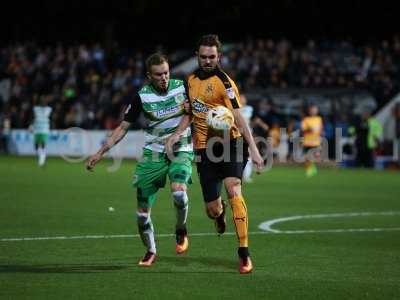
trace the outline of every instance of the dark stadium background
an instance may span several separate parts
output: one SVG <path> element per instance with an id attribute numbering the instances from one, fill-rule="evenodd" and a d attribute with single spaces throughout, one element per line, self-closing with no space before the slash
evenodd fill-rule
<path id="1" fill-rule="evenodd" d="M 225 58 L 236 64 L 235 70 L 225 69 L 237 82 L 241 91 L 248 95 L 249 103 L 255 107 L 263 100 L 273 100 L 284 118 L 281 126 L 286 127 L 292 117 L 299 119 L 300 112 L 315 95 L 304 95 L 304 88 L 328 88 L 324 91 L 316 91 L 316 97 L 325 119 L 331 118 L 332 128 L 337 126 L 340 111 L 333 107 L 341 107 L 342 112 L 352 112 L 344 124 L 349 125 L 357 121 L 357 107 L 365 106 L 352 95 L 354 88 L 360 88 L 373 96 L 377 105 L 373 108 L 376 113 L 400 91 L 399 70 L 396 66 L 400 60 L 397 14 L 394 3 L 367 3 L 363 1 L 261 1 L 202 1 L 198 2 L 160 1 L 48 1 L 43 0 L 32 2 L 12 1 L 3 6 L 3 15 L 0 19 L 0 79 L 11 78 L 12 86 L 16 87 L 28 77 L 24 96 L 11 98 L 7 105 L 0 106 L 0 115 L 10 113 L 11 128 L 27 128 L 31 118 L 31 107 L 36 100 L 32 91 L 51 92 L 54 100 L 49 100 L 51 106 L 63 106 L 53 116 L 53 128 L 63 129 L 73 125 L 87 129 L 101 128 L 114 129 L 120 114 L 131 98 L 132 94 L 146 77 L 143 68 L 127 67 L 129 63 L 142 63 L 145 57 L 156 50 L 161 50 L 168 55 L 172 66 L 177 66 L 193 55 L 196 42 L 203 34 L 216 33 L 225 45 L 232 45 L 234 50 L 224 52 Z M 57 100 L 61 93 L 55 92 L 54 88 L 67 91 L 65 77 L 61 86 L 50 80 L 49 69 L 35 67 L 32 74 L 26 68 L 19 79 L 10 61 L 11 53 L 21 46 L 28 55 L 30 64 L 41 53 L 54 51 L 58 46 L 75 51 L 80 47 L 93 49 L 99 44 L 105 54 L 104 65 L 95 69 L 104 87 L 109 74 L 114 81 L 121 67 L 126 74 L 132 71 L 121 99 L 118 88 L 110 90 L 112 96 L 118 94 L 115 102 L 108 106 L 101 104 L 100 96 L 93 92 L 95 108 L 92 113 L 101 112 L 95 117 L 96 124 L 65 124 L 64 114 L 74 115 L 74 107 L 70 107 L 74 100 L 84 104 L 84 114 L 89 116 L 90 103 L 84 100 L 88 93 L 82 79 L 91 72 L 92 65 L 86 64 L 82 67 L 75 90 L 79 95 L 66 103 Z M 257 65 L 256 53 L 259 40 L 275 42 L 273 53 L 287 41 L 291 48 L 289 56 L 305 49 L 310 58 L 316 53 L 319 62 L 314 64 L 309 61 L 300 66 L 292 57 L 284 72 L 277 71 L 279 58 L 267 53 L 256 76 L 251 75 L 251 64 Z M 256 48 L 251 51 L 251 61 L 242 74 L 237 69 L 238 58 L 245 57 L 240 44 Z M 297 97 L 303 99 L 302 107 L 298 107 L 295 115 L 281 95 L 274 94 L 274 88 L 282 90 L 293 100 Z M 343 100 L 348 95 L 354 98 L 346 109 L 327 89 L 332 88 L 334 95 L 342 87 L 349 88 L 337 97 Z M 375 55 L 373 62 L 378 65 L 373 72 L 368 72 L 368 52 Z M 334 66 L 330 69 L 322 67 L 324 55 L 328 55 Z M 274 68 L 268 67 L 265 58 L 274 59 Z M 393 147 L 389 144 L 381 148 L 386 153 Z M 44 73 L 48 84 L 39 85 Z M 182 77 L 186 74 L 172 72 L 174 77 Z M 107 119 L 112 119 L 112 125 L 104 124 Z M 70 66 L 63 65 L 63 75 Z M 128 84 L 132 78 L 140 83 Z M 366 77 L 358 72 L 366 69 Z M 319 77 L 318 69 L 326 73 Z M 139 121 L 134 128 L 144 126 Z M 303 89 L 300 94 L 292 88 Z M 328 103 L 332 108 L 322 110 Z M 55 71 L 54 64 L 47 64 Z M 255 89 L 260 90 L 249 95 Z M 320 101 L 325 97 L 329 101 Z M 338 54 L 341 59 L 334 59 Z"/>
<path id="2" fill-rule="evenodd" d="M 170 49 L 185 47 L 191 47 L 201 34 L 212 32 L 219 33 L 223 41 L 235 42 L 249 36 L 253 37 L 264 36 L 275 38 L 285 37 L 294 42 L 310 38 L 321 39 L 327 38 L 332 39 L 351 38 L 356 41 L 372 41 L 392 36 L 398 29 L 397 15 L 394 2 L 385 1 L 382 3 L 362 1 L 295 1 L 291 0 L 273 1 L 198 1 L 161 1 L 157 0 L 139 1 L 42 1 L 14 1 L 6 4 L 1 21 L 1 42 L 8 42 L 34 39 L 40 43 L 49 44 L 61 41 L 66 43 L 116 40 L 123 46 L 162 44 Z"/>

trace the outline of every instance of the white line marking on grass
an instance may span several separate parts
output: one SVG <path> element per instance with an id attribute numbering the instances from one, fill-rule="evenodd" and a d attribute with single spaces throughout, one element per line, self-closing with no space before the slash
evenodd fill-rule
<path id="1" fill-rule="evenodd" d="M 60 236 L 38 237 L 24 237 L 2 238 L 0 240 L 1 242 L 24 241 L 30 241 L 53 240 L 67 240 L 90 239 L 103 239 L 126 238 L 137 238 L 141 237 L 137 234 L 132 235 L 93 235 L 71 236 Z M 217 233 L 191 233 L 190 235 L 191 237 L 200 236 L 217 236 Z M 168 237 L 175 237 L 175 234 L 156 234 L 156 236 L 161 238 Z M 251 232 L 248 234 L 266 234 L 266 232 Z M 231 232 L 227 232 L 223 235 L 234 235 L 237 233 Z"/>
<path id="2" fill-rule="evenodd" d="M 139 237 L 139 235 L 85 235 L 81 236 L 59 236 L 39 237 L 25 237 L 17 238 L 19 237 L 11 238 L 4 238 L 0 239 L 0 241 L 6 242 L 9 241 L 30 241 L 51 240 L 65 240 L 86 239 L 98 239 L 119 238 L 130 238 Z"/>
<path id="3" fill-rule="evenodd" d="M 384 228 L 366 228 L 344 229 L 336 229 L 314 230 L 282 230 L 272 229 L 272 226 L 276 224 L 294 220 L 307 219 L 335 218 L 348 217 L 363 217 L 377 215 L 389 216 L 394 215 L 400 215 L 400 211 L 389 211 L 385 212 L 371 212 L 349 213 L 337 213 L 325 214 L 305 215 L 301 215 L 282 218 L 275 219 L 263 222 L 257 227 L 266 232 L 272 233 L 287 234 L 319 233 L 331 233 L 354 232 L 368 232 L 391 231 L 396 231 L 400 230 L 400 227 Z"/>
<path id="4" fill-rule="evenodd" d="M 400 231 L 400 227 L 386 228 L 368 228 L 346 229 L 307 230 L 283 230 L 271 229 L 272 225 L 288 221 L 303 219 L 320 218 L 343 217 L 355 217 L 377 215 L 400 215 L 400 212 L 391 211 L 389 212 L 374 212 L 352 213 L 345 213 L 323 214 L 296 216 L 275 219 L 264 222 L 259 225 L 259 227 L 262 231 L 249 232 L 249 235 L 280 234 L 295 234 L 318 233 L 334 233 L 357 232 L 369 232 L 392 231 Z M 0 242 L 34 241 L 53 240 L 73 240 L 94 239 L 139 238 L 139 234 L 127 235 L 119 234 L 121 235 L 92 235 L 70 236 L 58 236 L 36 237 L 22 237 L 0 238 Z M 190 233 L 190 237 L 214 236 L 218 235 L 215 233 Z M 174 237 L 176 234 L 157 234 L 157 238 Z M 236 235 L 236 232 L 227 232 L 223 235 Z"/>

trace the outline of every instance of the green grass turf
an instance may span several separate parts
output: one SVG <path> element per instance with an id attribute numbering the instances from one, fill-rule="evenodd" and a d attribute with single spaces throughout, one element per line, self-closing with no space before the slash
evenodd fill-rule
<path id="1" fill-rule="evenodd" d="M 400 231 L 378 232 L 307 233 L 303 234 L 254 234 L 250 236 L 250 247 L 255 267 L 253 274 L 243 276 L 237 272 L 236 239 L 234 235 L 191 236 L 189 253 L 179 258 L 174 254 L 174 237 L 157 237 L 159 260 L 149 269 L 138 268 L 137 261 L 145 253 L 139 238 L 20 241 L 0 241 L 0 298 L 5 299 L 318 299 L 398 299 L 400 295 Z M 40 169 L 33 158 L 4 157 L 0 158 L 0 238 L 132 234 L 136 234 L 135 207 L 135 192 L 130 184 L 135 163 L 126 159 L 117 172 L 108 172 L 111 161 L 102 162 L 92 174 L 84 170 L 83 164 L 71 164 L 59 159 L 50 158 L 45 168 Z M 259 232 L 258 225 L 267 220 L 298 215 L 340 213 L 400 211 L 400 173 L 386 171 L 320 169 L 317 177 L 305 178 L 303 169 L 298 167 L 274 167 L 270 171 L 254 177 L 255 181 L 244 186 L 250 218 L 250 232 Z M 277 224 L 273 228 L 283 230 L 307 230 L 400 227 L 400 215 L 384 216 L 371 216 L 296 220 Z M 190 190 L 190 211 L 188 224 L 190 233 L 214 233 L 213 223 L 206 216 L 196 173 Z M 174 210 L 167 188 L 160 192 L 153 210 L 153 220 L 157 233 L 174 233 Z M 228 219 L 228 232 L 233 232 L 232 222 Z M 107 211 L 110 206 L 115 208 L 114 212 Z"/>

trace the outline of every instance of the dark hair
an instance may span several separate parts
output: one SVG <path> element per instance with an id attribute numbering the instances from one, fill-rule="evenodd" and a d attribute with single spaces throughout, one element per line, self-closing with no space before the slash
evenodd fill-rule
<path id="1" fill-rule="evenodd" d="M 216 46 L 218 52 L 220 52 L 222 45 L 222 44 L 219 39 L 218 35 L 213 34 L 209 34 L 201 37 L 197 44 L 197 49 L 195 50 L 199 50 L 200 46 L 207 46 L 211 47 Z"/>
<path id="2" fill-rule="evenodd" d="M 147 58 L 145 63 L 147 72 L 150 72 L 151 70 L 151 66 L 155 65 L 159 65 L 165 62 L 168 63 L 168 59 L 164 54 L 160 53 L 154 53 Z"/>

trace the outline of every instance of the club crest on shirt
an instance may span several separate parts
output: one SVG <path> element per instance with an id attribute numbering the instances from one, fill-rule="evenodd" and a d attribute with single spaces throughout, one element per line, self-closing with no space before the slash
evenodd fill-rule
<path id="1" fill-rule="evenodd" d="M 211 83 L 208 83 L 208 84 L 206 88 L 205 94 L 208 95 L 212 95 L 213 91 L 213 87 Z"/>
<path id="2" fill-rule="evenodd" d="M 180 104 L 180 103 L 184 102 L 186 98 L 184 94 L 180 94 L 175 97 L 176 103 Z"/>

